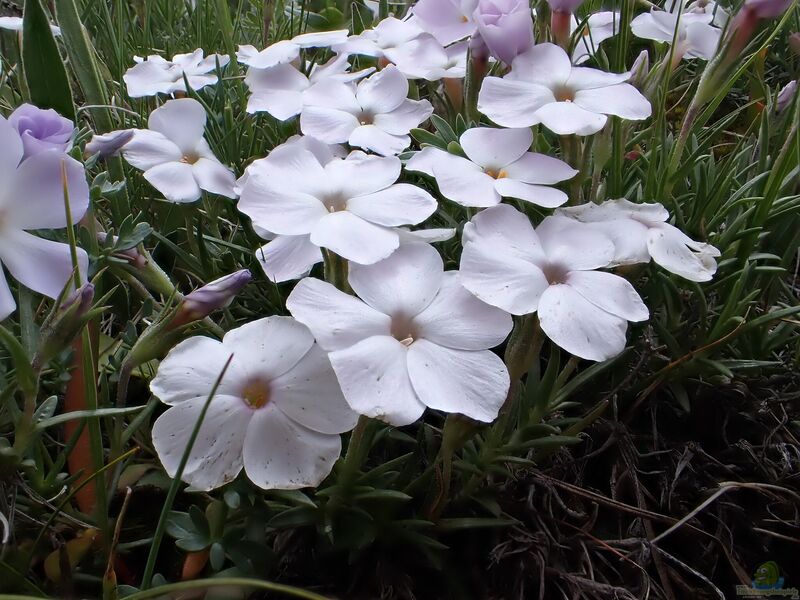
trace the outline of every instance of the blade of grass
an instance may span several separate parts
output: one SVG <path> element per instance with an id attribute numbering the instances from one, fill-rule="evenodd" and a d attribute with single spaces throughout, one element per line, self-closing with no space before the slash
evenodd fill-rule
<path id="1" fill-rule="evenodd" d="M 210 404 L 233 358 L 233 354 L 231 354 L 216 380 L 195 424 L 168 492 L 155 532 L 142 579 L 142 589 L 147 590 L 151 585 L 159 549 L 165 532 L 168 516 L 180 486 L 183 473 Z M 161 594 L 140 596 L 146 598 L 156 596 Z"/>

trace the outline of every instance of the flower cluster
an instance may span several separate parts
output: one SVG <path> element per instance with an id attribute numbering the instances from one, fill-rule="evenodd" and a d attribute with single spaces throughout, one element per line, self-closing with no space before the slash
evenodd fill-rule
<path id="1" fill-rule="evenodd" d="M 626 349 L 629 323 L 645 322 L 651 313 L 634 285 L 646 269 L 618 268 L 651 263 L 695 283 L 711 280 L 721 252 L 677 229 L 663 205 L 607 196 L 594 184 L 591 199 L 582 195 L 592 150 L 598 156 L 609 142 L 609 116 L 630 130 L 651 116 L 651 104 L 632 78 L 647 68 L 615 73 L 583 65 L 594 58 L 603 41 L 619 33 L 619 13 L 604 12 L 578 18 L 575 2 L 551 1 L 551 41 L 534 39 L 534 12 L 520 0 L 419 0 L 405 18 L 390 16 L 355 36 L 344 30 L 302 34 L 261 49 L 240 45 L 236 60 L 246 67 L 247 113 L 267 113 L 281 122 L 296 118 L 299 132 L 247 166 L 238 178 L 206 132 L 207 110 L 195 98 L 170 98 L 149 115 L 148 128 L 97 136 L 86 150 L 106 156 L 120 153 L 170 203 L 237 201 L 235 207 L 265 244 L 253 254 L 273 284 L 299 279 L 284 304 L 291 317 L 267 316 L 228 331 L 220 341 L 196 335 L 173 347 L 149 387 L 169 407 L 153 428 L 153 443 L 169 475 L 176 473 L 200 414 L 206 415 L 181 476 L 196 489 L 208 490 L 228 483 L 243 470 L 252 482 L 263 488 L 293 488 L 320 484 L 342 450 L 339 434 L 351 430 L 360 414 L 401 427 L 419 420 L 427 409 L 460 414 L 481 422 L 493 422 L 513 392 L 513 373 L 498 352 L 516 324 L 531 323 L 557 346 L 578 359 L 605 361 Z M 70 193 L 74 213 L 69 220 L 28 206 L 2 213 L 0 259 L 24 284 L 49 295 L 60 290 L 42 281 L 65 283 L 70 266 L 64 257 L 47 265 L 59 278 L 25 279 L 17 246 L 46 243 L 21 230 L 69 225 L 85 211 L 87 195 L 80 165 L 64 155 L 72 140 L 58 116 L 25 113 L 0 122 L 4 148 L 6 199 L 13 199 L 35 176 L 36 197 L 59 201 L 34 161 L 64 164 L 82 179 Z M 710 59 L 716 51 L 727 14 L 712 2 L 656 8 L 633 19 L 634 35 L 675 44 L 674 56 Z M 229 58 L 196 51 L 167 60 L 154 56 L 141 60 L 125 75 L 129 97 L 186 92 L 214 84 Z M 186 301 L 222 306 L 251 279 L 241 272 L 218 281 Z M 452 135 L 416 135 L 436 111 L 457 110 L 472 101 Z M 447 256 L 458 269 L 450 269 L 433 243 L 450 240 L 460 234 Z M 228 363 L 228 368 L 206 412 L 209 391 Z M 437 213 L 452 228 L 427 227 Z M 326 281 L 310 275 L 324 260 Z M 437 141 L 411 150 L 412 138 Z M 476 93 L 464 90 L 468 71 Z"/>

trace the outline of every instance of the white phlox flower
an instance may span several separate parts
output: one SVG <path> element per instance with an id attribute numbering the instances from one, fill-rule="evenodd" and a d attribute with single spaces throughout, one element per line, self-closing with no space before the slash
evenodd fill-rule
<path id="1" fill-rule="evenodd" d="M 2 266 L 18 281 L 28 288 L 51 298 L 58 298 L 74 271 L 69 245 L 41 238 L 28 232 L 30 230 L 61 229 L 77 223 L 84 215 L 89 205 L 89 190 L 83 165 L 62 152 L 51 150 L 42 151 L 23 160 L 24 149 L 22 140 L 17 130 L 4 118 L 0 116 L 0 320 L 5 319 L 16 309 L 16 303 L 2 270 Z M 88 255 L 78 247 L 77 252 L 80 274 L 85 277 L 88 267 Z M 68 220 L 65 209 L 62 169 L 65 173 L 71 214 Z"/>
<path id="2" fill-rule="evenodd" d="M 368 29 L 359 34 L 351 36 L 341 43 L 334 45 L 332 49 L 336 52 L 369 56 L 377 58 L 385 58 L 392 62 L 392 51 L 403 46 L 423 34 L 424 30 L 410 20 L 401 20 L 390 16 L 378 23 L 374 29 Z"/>
<path id="3" fill-rule="evenodd" d="M 144 178 L 170 201 L 179 203 L 192 202 L 200 198 L 202 190 L 232 198 L 236 197 L 234 191 L 235 177 L 232 171 L 216 158 L 204 137 L 206 111 L 199 102 L 190 98 L 169 100 L 150 114 L 147 130 L 135 130 L 133 138 L 122 147 L 121 152 L 126 161 L 135 167 L 144 171 Z"/>
<path id="4" fill-rule="evenodd" d="M 652 260 L 665 269 L 691 281 L 702 282 L 711 280 L 717 268 L 716 260 L 720 255 L 720 251 L 712 245 L 693 240 L 677 228 L 668 223 L 669 213 L 660 203 L 638 204 L 623 198 L 597 204 L 589 203 L 580 206 L 560 208 L 555 214 L 575 219 L 603 232 L 611 238 L 615 245 L 615 253 L 612 265 L 621 265 L 646 263 Z"/>
<path id="5" fill-rule="evenodd" d="M 393 155 L 402 152 L 410 143 L 410 130 L 429 118 L 434 109 L 428 100 L 413 100 L 407 98 L 409 87 L 406 77 L 395 66 L 391 65 L 359 82 L 355 89 L 344 83 L 327 79 L 316 84 L 305 91 L 300 123 L 302 132 L 330 144 L 345 143 L 384 155 Z"/>
<path id="6" fill-rule="evenodd" d="M 569 57 L 563 49 L 551 43 L 542 43 L 513 59 L 511 71 L 502 78 L 492 76 L 484 79 L 478 98 L 478 110 L 503 127 L 527 127 L 540 123 L 559 135 L 591 135 L 604 127 L 609 114 L 632 120 L 643 120 L 651 115 L 651 105 L 636 88 L 625 82 L 631 77 L 629 72 L 618 74 L 582 67 L 573 67 Z"/>
<path id="7" fill-rule="evenodd" d="M 218 77 L 215 72 L 218 64 L 221 69 L 230 62 L 230 56 L 213 54 L 205 57 L 203 49 L 198 49 L 191 53 L 176 55 L 169 61 L 157 55 L 151 55 L 146 58 L 134 57 L 135 65 L 127 70 L 123 77 L 129 96 L 133 98 L 152 96 L 159 94 L 173 94 L 177 92 L 187 92 L 186 85 L 187 80 L 191 89 L 196 91 L 218 82 Z"/>
<path id="8" fill-rule="evenodd" d="M 668 43 L 677 42 L 674 51 L 675 59 L 688 58 L 698 58 L 709 61 L 716 52 L 724 25 L 728 17 L 727 13 L 713 2 L 694 2 L 685 7 L 681 1 L 670 5 L 670 10 L 659 10 L 655 8 L 634 18 L 631 23 L 631 31 L 638 37 Z"/>
<path id="9" fill-rule="evenodd" d="M 534 138 L 529 128 L 507 129 L 481 127 L 470 129 L 463 133 L 459 141 L 467 159 L 433 147 L 427 147 L 413 156 L 406 165 L 406 170 L 419 171 L 434 177 L 443 196 L 463 206 L 476 207 L 486 207 L 499 204 L 503 197 L 516 198 L 541 206 L 551 208 L 559 206 L 569 198 L 565 193 L 550 186 L 573 177 L 579 172 L 559 159 L 528 151 Z"/>
<path id="10" fill-rule="evenodd" d="M 271 252 L 300 253 L 293 256 L 273 256 L 273 279 L 285 280 L 320 261 L 319 248 L 326 248 L 348 260 L 363 264 L 370 264 L 386 258 L 400 246 L 401 236 L 396 227 L 421 223 L 435 211 L 437 206 L 435 199 L 422 189 L 409 184 L 395 183 L 400 174 L 401 164 L 398 158 L 367 155 L 360 151 L 354 151 L 345 159 L 309 150 L 301 144 L 295 143 L 275 148 L 268 158 L 250 166 L 238 206 L 240 211 L 250 217 L 254 225 L 280 237 L 280 242 L 272 241 Z M 284 239 L 284 235 L 296 237 L 296 240 Z"/>
<path id="11" fill-rule="evenodd" d="M 307 33 L 296 36 L 289 40 L 281 40 L 260 51 L 251 45 L 239 45 L 237 53 L 237 59 L 239 63 L 258 69 L 267 69 L 277 65 L 290 63 L 298 59 L 302 50 L 321 47 L 325 48 L 335 46 L 344 42 L 347 38 L 348 30 L 339 30 Z"/>
<path id="12" fill-rule="evenodd" d="M 253 484 L 265 489 L 294 489 L 318 485 L 328 474 L 341 452 L 340 434 L 353 428 L 357 418 L 343 398 L 326 353 L 317 345 L 307 327 L 288 317 L 272 316 L 248 323 L 226 333 L 222 341 L 200 336 L 192 337 L 176 345 L 161 363 L 150 387 L 153 394 L 170 407 L 155 421 L 152 431 L 153 444 L 167 473 L 174 477 L 209 394 L 229 358 L 233 357 L 202 422 L 182 477 L 193 489 L 207 491 L 231 482 L 243 470 Z"/>
<path id="13" fill-rule="evenodd" d="M 341 53 L 322 65 L 314 65 L 308 77 L 289 62 L 265 69 L 249 68 L 245 80 L 251 94 L 248 100 L 247 109 L 248 113 L 266 112 L 280 120 L 287 120 L 301 113 L 304 102 L 304 95 L 311 86 L 324 80 L 336 81 L 346 84 L 363 78 L 373 72 L 374 68 L 365 69 L 355 72 L 349 72 L 350 65 L 347 55 Z"/>
<path id="14" fill-rule="evenodd" d="M 591 14 L 587 19 L 578 20 L 573 14 L 571 29 L 573 34 L 580 27 L 580 23 L 584 23 L 576 37 L 574 48 L 572 54 L 572 62 L 576 65 L 582 64 L 593 57 L 602 42 L 614 36 L 619 32 L 621 15 L 617 12 L 609 11 L 603 11 Z"/>
<path id="15" fill-rule="evenodd" d="M 328 283 L 312 278 L 301 279 L 287 300 L 287 307 L 294 317 L 310 328 L 321 347 L 327 351 L 346 400 L 356 412 L 399 426 L 414 423 L 427 408 L 463 414 L 480 421 L 489 422 L 496 417 L 509 389 L 509 376 L 503 361 L 489 349 L 501 343 L 511 330 L 512 322 L 510 315 L 477 299 L 461 286 L 458 271 L 444 272 L 442 259 L 436 250 L 425 244 L 409 244 L 403 246 L 388 259 L 370 266 L 350 265 L 349 283 L 358 298 L 344 293 Z"/>
<path id="16" fill-rule="evenodd" d="M 409 20 L 437 38 L 441 44 L 449 44 L 455 41 L 471 36 L 478 29 L 473 16 L 479 0 L 420 0 L 411 8 Z"/>
<path id="17" fill-rule="evenodd" d="M 483 210 L 465 225 L 460 270 L 463 285 L 480 299 L 487 303 L 517 315 L 537 313 L 542 330 L 554 343 L 575 356 L 599 362 L 614 357 L 625 348 L 627 321 L 643 321 L 649 317 L 648 310 L 631 284 L 622 277 L 599 270 L 613 262 L 615 248 L 613 241 L 602 232 L 562 216 L 547 217 L 535 230 L 525 214 L 508 205 L 503 204 Z"/>
<path id="18" fill-rule="evenodd" d="M 430 34 L 425 33 L 390 52 L 392 62 L 408 79 L 424 79 L 430 81 L 437 81 L 441 79 L 462 79 L 466 76 L 468 41 L 454 43 L 445 48 Z"/>

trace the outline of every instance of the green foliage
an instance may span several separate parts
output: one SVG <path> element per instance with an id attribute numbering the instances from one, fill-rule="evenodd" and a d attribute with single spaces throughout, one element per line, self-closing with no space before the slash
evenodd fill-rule
<path id="1" fill-rule="evenodd" d="M 75 112 L 69 80 L 46 14 L 40 0 L 26 0 L 23 22 L 23 31 L 22 56 L 27 86 L 32 103 L 42 108 L 53 108 L 63 116 L 74 120 Z"/>

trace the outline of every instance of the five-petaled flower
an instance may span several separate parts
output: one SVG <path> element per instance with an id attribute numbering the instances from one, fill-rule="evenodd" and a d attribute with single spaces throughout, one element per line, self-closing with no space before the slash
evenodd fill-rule
<path id="1" fill-rule="evenodd" d="M 500 125 L 507 127 L 527 127 L 540 123 L 558 135 L 589 135 L 597 132 L 605 126 L 609 114 L 632 120 L 643 120 L 651 115 L 651 104 L 633 86 L 627 83 L 631 73 L 614 74 L 583 67 L 573 67 L 569 57 L 563 49 L 553 44 L 542 43 L 513 59 L 511 71 L 503 77 L 487 77 L 483 82 L 478 99 L 478 110 Z"/>
<path id="2" fill-rule="evenodd" d="M 528 151 L 533 140 L 532 132 L 529 128 L 503 129 L 481 127 L 467 130 L 460 138 L 459 143 L 467 158 L 451 154 L 434 147 L 427 147 L 412 157 L 407 164 L 407 170 L 423 172 L 435 178 L 442 195 L 460 205 L 474 207 L 486 207 L 498 204 L 503 197 L 517 198 L 540 206 L 552 208 L 565 203 L 568 197 L 564 192 L 549 186 L 571 178 L 578 172 L 559 159 Z"/>
<path id="3" fill-rule="evenodd" d="M 146 58 L 134 57 L 135 65 L 126 71 L 123 77 L 129 96 L 133 98 L 152 96 L 159 94 L 173 94 L 177 92 L 187 92 L 186 81 L 190 88 L 196 91 L 218 82 L 218 77 L 214 71 L 227 65 L 230 60 L 230 56 L 212 54 L 205 58 L 202 48 L 190 53 L 176 55 L 169 61 L 157 55 L 151 55 Z"/>
<path id="4" fill-rule="evenodd" d="M 329 156 L 320 161 L 321 155 L 313 153 L 299 144 L 290 144 L 274 150 L 268 159 L 249 169 L 238 206 L 239 210 L 250 217 L 254 225 L 274 234 L 293 236 L 309 236 L 310 242 L 317 247 L 326 248 L 348 260 L 363 264 L 370 264 L 386 258 L 400 246 L 400 235 L 393 227 L 420 224 L 436 210 L 437 202 L 428 192 L 407 183 L 395 183 L 400 174 L 401 164 L 398 158 L 367 155 L 360 151 L 354 151 L 345 159 Z"/>
<path id="5" fill-rule="evenodd" d="M 508 205 L 500 205 L 483 210 L 465 226 L 460 271 L 463 285 L 483 301 L 517 315 L 537 313 L 542 330 L 557 345 L 578 357 L 598 361 L 606 360 L 620 353 L 625 348 L 627 321 L 643 321 L 649 317 L 648 310 L 631 284 L 623 278 L 610 273 L 596 270 L 607 266 L 613 261 L 615 248 L 611 239 L 601 232 L 565 217 L 548 217 L 534 230 L 527 216 Z"/>
<path id="6" fill-rule="evenodd" d="M 556 214 L 573 218 L 603 232 L 611 238 L 615 245 L 615 253 L 612 265 L 647 263 L 651 258 L 662 267 L 691 281 L 702 282 L 711 280 L 717 268 L 716 259 L 720 254 L 718 249 L 709 244 L 693 240 L 677 228 L 667 222 L 670 213 L 660 204 L 635 204 L 623 198 L 598 204 L 592 203 L 559 209 Z"/>
<path id="7" fill-rule="evenodd" d="M 174 477 L 210 392 L 229 359 L 234 355 L 207 410 L 181 478 L 197 490 L 211 490 L 232 481 L 243 470 L 254 484 L 265 489 L 293 489 L 318 485 L 328 474 L 341 451 L 340 434 L 353 428 L 357 417 L 344 400 L 326 354 L 316 343 L 308 328 L 289 317 L 272 316 L 253 321 L 226 333 L 221 342 L 202 336 L 191 337 L 175 346 L 160 364 L 157 375 L 150 383 L 151 392 L 171 407 L 157 419 L 152 430 L 153 444 L 167 473 Z"/>
<path id="8" fill-rule="evenodd" d="M 506 397 L 510 385 L 508 372 L 502 360 L 488 349 L 501 343 L 511 330 L 512 318 L 505 312 L 481 302 L 462 287 L 458 271 L 445 272 L 438 252 L 427 244 L 409 244 L 403 246 L 388 259 L 371 266 L 351 265 L 348 282 L 359 298 L 344 293 L 328 283 L 312 278 L 303 279 L 288 297 L 286 304 L 293 316 L 310 328 L 321 347 L 327 351 L 346 400 L 355 411 L 399 426 L 414 423 L 428 408 L 463 414 L 480 421 L 489 422 L 495 418 Z"/>
<path id="9" fill-rule="evenodd" d="M 348 142 L 351 146 L 358 147 L 384 155 L 394 155 L 403 151 L 410 143 L 409 131 L 429 118 L 433 111 L 430 101 L 408 99 L 409 84 L 406 78 L 397 67 L 391 65 L 361 81 L 355 89 L 344 83 L 327 79 L 311 87 L 304 95 L 304 105 L 300 118 L 301 131 L 329 144 Z"/>
<path id="10" fill-rule="evenodd" d="M 200 198 L 202 190 L 234 198 L 234 173 L 216 158 L 204 137 L 206 113 L 202 105 L 191 97 L 169 101 L 151 113 L 148 122 L 149 129 L 136 130 L 133 138 L 122 147 L 121 152 L 128 163 L 144 171 L 144 178 L 170 201 L 179 203 L 192 202 Z"/>

